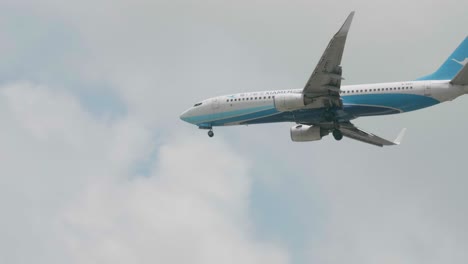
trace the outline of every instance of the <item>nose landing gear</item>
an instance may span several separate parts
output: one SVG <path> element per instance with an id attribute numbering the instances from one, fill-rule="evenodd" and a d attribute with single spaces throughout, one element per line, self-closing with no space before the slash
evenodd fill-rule
<path id="1" fill-rule="evenodd" d="M 214 136 L 214 134 L 211 124 L 210 126 L 206 125 L 201 125 L 200 124 L 199 129 L 208 130 L 208 133 L 207 133 L 210 138 Z"/>
<path id="2" fill-rule="evenodd" d="M 214 133 L 212 129 L 211 128 L 208 132 L 208 135 L 210 138 L 214 136 Z"/>

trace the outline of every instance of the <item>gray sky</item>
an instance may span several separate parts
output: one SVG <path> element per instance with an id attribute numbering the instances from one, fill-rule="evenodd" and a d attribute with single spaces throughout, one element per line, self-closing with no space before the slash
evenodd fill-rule
<path id="1" fill-rule="evenodd" d="M 84 1 L 74 2 L 0 1 L 0 118 L 3 123 L 0 133 L 0 262 L 5 263 L 318 263 L 464 263 L 468 258 L 468 207 L 465 202 L 468 180 L 464 176 L 468 99 L 463 97 L 428 109 L 400 115 L 358 119 L 359 127 L 391 139 L 404 127 L 409 129 L 401 146 L 382 149 L 346 139 L 338 143 L 329 137 L 319 142 L 299 144 L 289 141 L 289 123 L 215 129 L 216 137 L 209 140 L 205 133 L 179 120 L 179 114 L 198 100 L 217 95 L 246 91 L 302 88 L 332 35 L 337 31 L 350 11 L 356 11 L 343 59 L 345 84 L 413 80 L 435 70 L 467 35 L 468 3 L 457 1 L 347 1 L 339 2 L 289 1 Z"/>

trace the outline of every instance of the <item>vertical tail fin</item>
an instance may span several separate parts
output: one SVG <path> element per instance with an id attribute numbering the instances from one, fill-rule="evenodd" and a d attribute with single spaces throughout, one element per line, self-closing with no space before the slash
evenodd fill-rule
<path id="1" fill-rule="evenodd" d="M 465 39 L 443 64 L 440 67 L 437 71 L 429 75 L 422 77 L 416 80 L 450 80 L 454 78 L 457 74 L 468 62 L 468 37 L 465 37 Z"/>

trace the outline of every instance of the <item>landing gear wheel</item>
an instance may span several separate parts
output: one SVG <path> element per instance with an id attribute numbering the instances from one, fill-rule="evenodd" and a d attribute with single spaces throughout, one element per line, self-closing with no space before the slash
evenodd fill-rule
<path id="1" fill-rule="evenodd" d="M 214 132 L 211 130 L 208 131 L 208 136 L 211 137 L 215 136 L 214 135 Z"/>
<path id="2" fill-rule="evenodd" d="M 333 129 L 333 136 L 335 139 L 335 140 L 339 141 L 343 138 L 343 134 L 342 133 L 339 129 L 335 129 L 334 131 Z"/>

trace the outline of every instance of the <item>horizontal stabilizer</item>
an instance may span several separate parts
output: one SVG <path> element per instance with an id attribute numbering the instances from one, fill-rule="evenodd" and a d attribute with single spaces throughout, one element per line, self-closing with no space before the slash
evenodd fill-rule
<path id="1" fill-rule="evenodd" d="M 454 85 L 468 85 L 468 63 L 467 65 L 465 61 L 465 65 L 464 66 L 457 74 L 452 80 L 450 83 Z"/>

